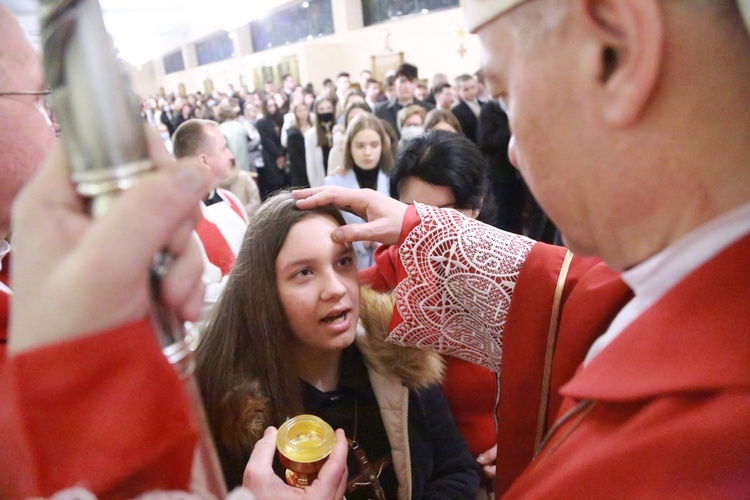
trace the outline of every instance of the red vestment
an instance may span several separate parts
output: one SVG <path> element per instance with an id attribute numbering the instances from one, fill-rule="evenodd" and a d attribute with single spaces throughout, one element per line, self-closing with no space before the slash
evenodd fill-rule
<path id="1" fill-rule="evenodd" d="M 57 491 L 74 486 L 81 486 L 103 498 L 128 498 L 145 491 L 157 489 L 187 490 L 197 435 L 190 404 L 176 372 L 163 356 L 148 321 L 137 323 L 40 348 L 0 361 L 0 428 L 3 432 L 0 454 L 0 491 L 3 498 L 27 498 L 31 496 L 49 496 Z"/>
<path id="2" fill-rule="evenodd" d="M 594 498 L 740 498 L 750 496 L 750 234 L 689 275 L 631 324 L 609 345 L 559 391 L 567 398 L 564 408 L 582 401 L 585 406 L 570 416 L 568 422 L 555 432 L 539 455 L 507 494 L 513 498 L 589 497 Z"/>
<path id="3" fill-rule="evenodd" d="M 520 497 L 650 496 L 680 493 L 676 496 L 725 494 L 739 496 L 750 491 L 750 369 L 750 336 L 746 333 L 750 318 L 750 236 L 691 275 L 634 323 L 561 391 L 557 390 L 571 379 L 593 341 L 602 334 L 632 294 L 617 275 L 595 259 L 573 259 L 563 289 L 559 330 L 553 360 L 547 429 L 557 411 L 574 406 L 574 401 L 561 402 L 562 395 L 597 401 L 571 417 L 569 425 L 557 431 L 536 460 L 508 494 Z M 493 357 L 481 355 L 501 346 L 502 371 L 498 445 L 498 494 L 503 494 L 532 459 L 553 298 L 565 250 L 536 243 L 528 252 L 513 249 L 524 243 L 506 235 L 481 234 L 493 230 L 452 216 L 440 215 L 431 208 L 420 208 L 428 218 L 423 222 L 414 208 L 408 211 L 402 231 L 399 251 L 392 247 L 378 251 L 379 279 L 392 285 L 400 282 L 392 326 L 398 342 L 458 351 L 464 343 L 470 346 L 469 358 L 486 365 Z M 483 299 L 480 292 L 494 287 L 513 297 L 507 310 Z M 492 313 L 504 313 L 495 325 L 487 323 L 484 337 L 475 317 L 492 318 Z M 494 247 L 477 252 L 469 247 L 494 239 Z M 479 298 L 461 292 L 461 284 L 466 283 Z M 493 255 L 506 255 L 506 264 L 498 265 Z M 451 303 L 437 301 L 441 294 L 456 298 Z M 691 323 L 697 310 L 702 321 Z M 726 297 L 727 284 L 736 296 Z"/>

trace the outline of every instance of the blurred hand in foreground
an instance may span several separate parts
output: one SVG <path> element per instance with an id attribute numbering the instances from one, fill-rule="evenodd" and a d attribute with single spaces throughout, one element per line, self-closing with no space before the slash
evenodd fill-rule
<path id="1" fill-rule="evenodd" d="M 202 263 L 199 249 L 191 234 L 200 216 L 199 202 L 210 189 L 209 172 L 195 160 L 175 162 L 164 148 L 158 136 L 152 133 L 149 137 L 149 152 L 156 169 L 130 189 L 122 193 L 105 215 L 95 220 L 90 217 L 70 178 L 70 170 L 62 145 L 57 143 L 39 173 L 20 195 L 14 207 L 13 263 L 11 272 L 14 292 L 8 350 L 11 355 L 48 344 L 115 327 L 146 317 L 150 309 L 149 271 L 155 253 L 165 249 L 173 255 L 174 261 L 162 282 L 163 299 L 183 321 L 199 319 L 204 290 L 201 280 Z"/>

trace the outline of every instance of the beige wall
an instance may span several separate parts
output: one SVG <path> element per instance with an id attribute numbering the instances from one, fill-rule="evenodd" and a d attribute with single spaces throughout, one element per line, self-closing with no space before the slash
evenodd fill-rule
<path id="1" fill-rule="evenodd" d="M 310 41 L 236 57 L 232 59 L 164 76 L 161 58 L 139 69 L 132 68 L 134 82 L 141 95 L 155 94 L 161 86 L 168 92 L 177 91 L 179 82 L 184 84 L 188 93 L 203 89 L 203 81 L 210 77 L 216 89 L 225 90 L 230 83 L 238 87 L 241 73 L 252 87 L 253 68 L 274 63 L 278 59 L 292 55 L 297 55 L 302 83 L 312 82 L 318 90 L 326 77 L 334 78 L 339 71 L 350 71 L 355 82 L 361 69 L 371 68 L 371 56 L 387 54 L 386 45 L 386 30 L 389 34 L 387 43 L 394 52 L 404 52 L 405 61 L 418 65 L 421 79 L 430 79 L 435 72 L 447 73 L 451 78 L 463 73 L 472 73 L 479 69 L 479 46 L 477 37 L 465 32 L 462 9 L 458 8 L 423 15 L 418 15 L 361 29 L 356 29 L 356 17 L 349 12 L 348 17 L 355 19 L 342 29 L 341 22 L 337 22 L 337 34 Z M 247 44 L 240 40 L 245 34 L 237 31 L 238 42 L 234 45 L 240 53 Z M 186 63 L 191 59 L 192 46 L 183 47 Z M 458 52 L 462 46 L 466 51 L 462 57 Z"/>

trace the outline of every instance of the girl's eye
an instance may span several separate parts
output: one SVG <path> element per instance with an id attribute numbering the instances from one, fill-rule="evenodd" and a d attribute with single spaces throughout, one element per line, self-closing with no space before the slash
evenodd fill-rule
<path id="1" fill-rule="evenodd" d="M 339 264 L 342 266 L 349 266 L 354 264 L 354 259 L 352 256 L 348 255 L 349 256 L 345 256 L 340 259 Z"/>
<path id="2" fill-rule="evenodd" d="M 312 275 L 312 271 L 309 269 L 306 268 L 302 269 L 295 274 L 294 277 L 307 277 Z"/>

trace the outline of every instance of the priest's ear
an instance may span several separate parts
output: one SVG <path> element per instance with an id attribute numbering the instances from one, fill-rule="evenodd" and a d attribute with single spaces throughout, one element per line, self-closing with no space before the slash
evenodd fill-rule
<path id="1" fill-rule="evenodd" d="M 642 116 L 655 90 L 664 54 L 665 20 L 660 0 L 579 0 L 576 4 L 586 34 L 593 43 L 597 44 L 596 59 L 590 62 L 590 74 L 604 121 L 612 125 L 622 127 L 631 125 Z"/>

